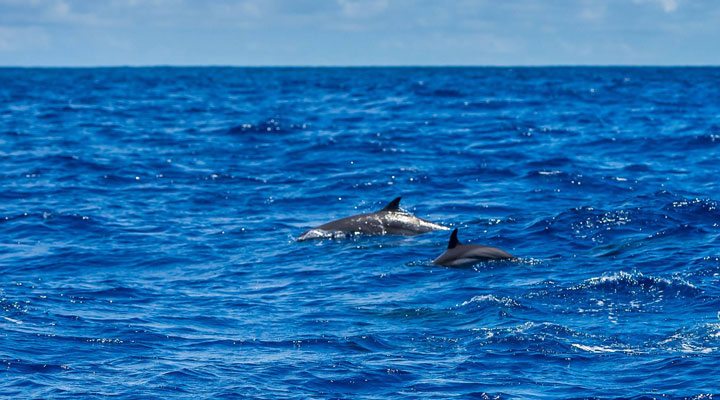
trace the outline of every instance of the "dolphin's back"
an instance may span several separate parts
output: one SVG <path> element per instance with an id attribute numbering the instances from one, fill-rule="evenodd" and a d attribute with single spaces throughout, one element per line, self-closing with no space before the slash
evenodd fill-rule
<path id="1" fill-rule="evenodd" d="M 374 212 L 369 214 L 361 214 L 343 218 L 326 223 L 316 228 L 317 229 L 333 232 L 343 232 L 349 234 L 355 233 L 364 234 L 381 234 L 383 229 L 382 221 Z"/>
<path id="2" fill-rule="evenodd" d="M 449 228 L 424 220 L 409 213 L 400 211 L 401 212 L 382 212 L 376 213 L 383 222 L 386 232 L 390 234 L 403 235 L 414 235 L 439 230 L 446 230 Z"/>
<path id="3" fill-rule="evenodd" d="M 364 234 L 375 235 L 383 233 L 382 221 L 375 217 L 374 214 L 361 214 L 343 218 L 326 223 L 305 232 L 297 238 L 298 242 L 310 239 L 323 238 L 331 238 L 342 237 L 357 234 Z"/>
<path id="4" fill-rule="evenodd" d="M 332 238 L 357 234 L 362 235 L 385 235 L 385 234 L 410 236 L 430 232 L 436 230 L 446 230 L 446 227 L 424 220 L 406 212 L 398 211 L 380 211 L 375 213 L 361 214 L 343 218 L 326 223 L 310 230 L 302 234 L 298 239 L 300 241 L 309 239 L 326 237 L 327 238 Z"/>
<path id="5" fill-rule="evenodd" d="M 398 235 L 415 235 L 436 230 L 445 230 L 449 228 L 419 218 L 399 208 L 400 198 L 399 196 L 382 209 L 376 212 L 350 216 L 329 222 L 305 232 L 296 240 L 300 241 L 317 238 L 334 238 L 358 234 L 365 235 L 383 235 L 387 234 Z"/>
<path id="6" fill-rule="evenodd" d="M 436 264 L 450 266 L 456 266 L 477 263 L 483 261 L 494 260 L 511 259 L 515 257 L 501 249 L 487 246 L 475 245 L 457 245 L 456 247 L 449 249 L 439 257 L 433 261 Z"/>
<path id="7" fill-rule="evenodd" d="M 465 245 L 460 248 L 465 248 L 465 252 L 462 257 L 467 257 L 481 259 L 504 259 L 513 258 L 513 256 L 505 251 L 498 248 L 491 247 L 487 246 L 473 245 Z"/>

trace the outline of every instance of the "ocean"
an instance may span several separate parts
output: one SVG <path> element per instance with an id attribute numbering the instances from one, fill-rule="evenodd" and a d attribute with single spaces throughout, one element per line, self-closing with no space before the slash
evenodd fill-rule
<path id="1" fill-rule="evenodd" d="M 582 67 L 528 68 L 0 68 L 0 398 L 283 398 L 412 399 L 705 398 L 720 391 L 720 68 Z M 466 268 L 445 268 L 430 263 L 447 247 L 449 230 L 414 236 L 355 237 L 342 240 L 294 241 L 306 229 L 344 216 L 375 211 L 399 195 L 405 209 L 424 219 L 459 229 L 461 241 L 499 247 L 519 257 L 516 261 L 485 262 Z"/>

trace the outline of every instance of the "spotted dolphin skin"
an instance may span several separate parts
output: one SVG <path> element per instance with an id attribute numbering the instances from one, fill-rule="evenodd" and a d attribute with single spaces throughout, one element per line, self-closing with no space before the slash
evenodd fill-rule
<path id="1" fill-rule="evenodd" d="M 451 234 L 447 250 L 433 261 L 434 264 L 446 266 L 458 266 L 469 265 L 484 261 L 491 260 L 511 259 L 514 258 L 511 254 L 497 248 L 472 244 L 464 245 L 460 243 L 457 237 L 458 230 L 456 227 Z"/>
<path id="2" fill-rule="evenodd" d="M 355 215 L 329 222 L 307 231 L 298 237 L 298 241 L 320 238 L 341 238 L 353 235 L 401 235 L 410 236 L 437 230 L 449 230 L 449 228 L 419 218 L 401 209 L 399 205 L 402 197 L 397 197 L 377 212 Z"/>

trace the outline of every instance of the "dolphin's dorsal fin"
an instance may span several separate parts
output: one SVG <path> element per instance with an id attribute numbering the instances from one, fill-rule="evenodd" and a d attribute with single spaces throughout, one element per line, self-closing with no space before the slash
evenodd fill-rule
<path id="1" fill-rule="evenodd" d="M 460 243 L 457 237 L 458 230 L 456 227 L 451 234 L 448 245 L 448 249 L 452 249 L 459 245 Z"/>
<path id="2" fill-rule="evenodd" d="M 399 211 L 400 209 L 399 205 L 400 203 L 401 197 L 397 197 L 389 203 L 382 209 L 379 211 Z"/>

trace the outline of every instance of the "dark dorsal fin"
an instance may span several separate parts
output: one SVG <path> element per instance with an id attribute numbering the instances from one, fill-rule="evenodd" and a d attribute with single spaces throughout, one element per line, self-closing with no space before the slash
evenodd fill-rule
<path id="1" fill-rule="evenodd" d="M 389 203 L 382 209 L 379 211 L 399 211 L 400 209 L 399 205 L 400 203 L 401 197 L 397 197 Z"/>
<path id="2" fill-rule="evenodd" d="M 458 230 L 456 227 L 451 234 L 448 245 L 448 249 L 452 249 L 459 245 L 460 243 L 457 237 Z"/>

